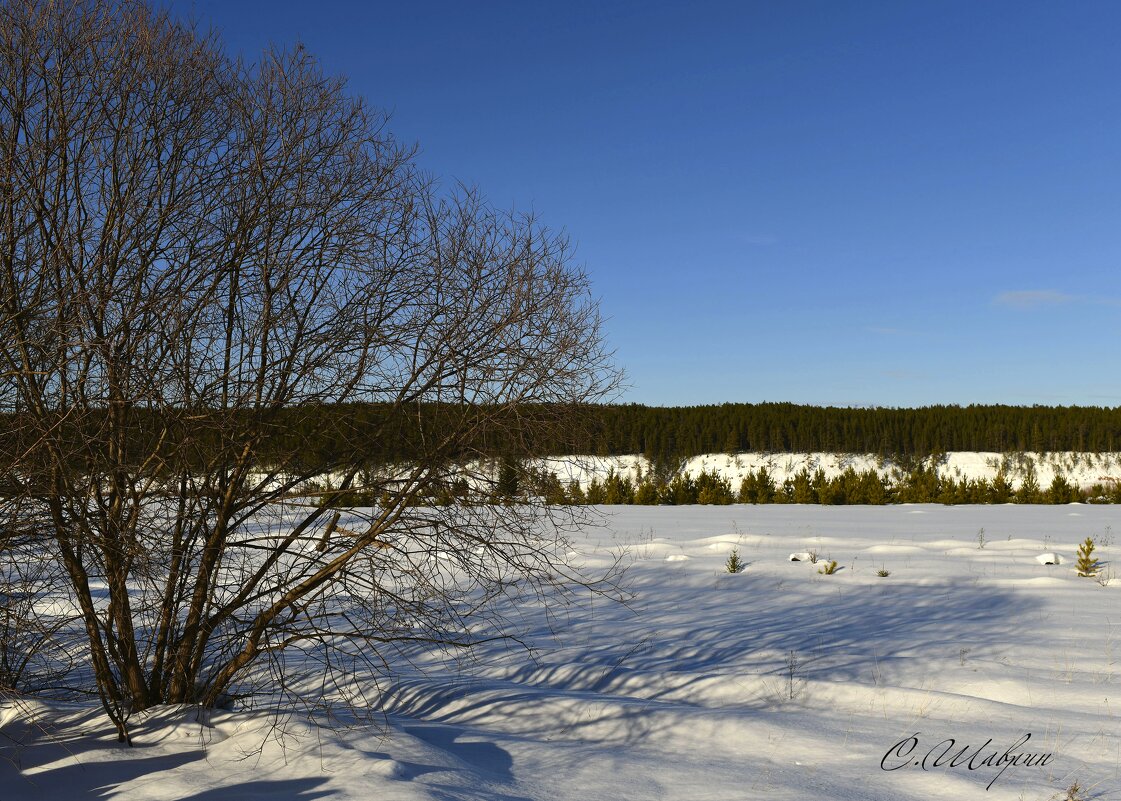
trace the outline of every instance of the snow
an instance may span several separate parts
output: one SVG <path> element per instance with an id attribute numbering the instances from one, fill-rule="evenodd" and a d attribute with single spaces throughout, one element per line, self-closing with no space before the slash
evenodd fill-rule
<path id="1" fill-rule="evenodd" d="M 1121 510 L 1111 506 L 929 506 L 845 507 L 843 506 L 606 507 L 606 525 L 585 529 L 573 546 L 587 566 L 606 565 L 619 556 L 629 565 L 626 605 L 595 598 L 566 608 L 522 607 L 508 612 L 525 626 L 532 651 L 496 644 L 458 662 L 420 651 L 394 680 L 355 675 L 383 712 L 370 721 L 298 710 L 279 722 L 265 706 L 206 714 L 193 709 L 160 709 L 134 723 L 135 748 L 120 747 L 96 705 L 25 701 L 0 708 L 0 798 L 55 800 L 80 798 L 227 801 L 257 798 L 411 801 L 662 799 L 1053 799 L 1077 780 L 1093 798 L 1113 798 L 1121 786 L 1119 581 L 1111 581 Z M 1093 536 L 1105 571 L 1099 580 L 1077 577 L 1073 563 L 1077 544 Z M 842 566 L 834 576 L 789 556 L 813 552 Z M 723 566 L 734 547 L 748 567 L 733 576 Z M 1041 564 L 1042 556 L 1063 557 L 1060 564 Z"/>
<path id="2" fill-rule="evenodd" d="M 948 452 L 937 458 L 924 461 L 941 476 L 962 480 L 993 479 L 1002 467 L 1013 488 L 1018 488 L 1030 470 L 1034 472 L 1037 484 L 1045 490 L 1060 473 L 1074 486 L 1089 488 L 1096 484 L 1108 484 L 1121 480 L 1121 453 L 1046 452 L 1042 453 Z M 704 471 L 729 479 L 735 491 L 744 477 L 765 468 L 778 485 L 805 469 L 811 476 L 820 468 L 829 480 L 851 468 L 858 473 L 873 471 L 883 478 L 896 481 L 909 470 L 889 458 L 883 458 L 873 454 L 819 453 L 780 453 L 704 454 L 683 461 L 682 472 L 695 476 Z M 634 480 L 650 473 L 653 465 L 642 455 L 605 457 L 595 456 L 557 457 L 540 461 L 539 466 L 556 474 L 563 482 L 578 481 L 586 488 L 593 477 L 601 481 L 611 472 Z"/>

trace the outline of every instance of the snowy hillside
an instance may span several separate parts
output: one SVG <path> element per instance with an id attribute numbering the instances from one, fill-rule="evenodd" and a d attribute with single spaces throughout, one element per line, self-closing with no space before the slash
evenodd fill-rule
<path id="1" fill-rule="evenodd" d="M 1047 487 L 1056 475 L 1061 475 L 1073 485 L 1086 488 L 1121 480 L 1121 453 L 1082 453 L 1072 452 L 1005 454 L 993 452 L 948 452 L 940 458 L 927 460 L 926 464 L 944 478 L 991 481 L 1002 468 L 1013 487 L 1019 487 L 1029 471 L 1033 471 L 1038 485 Z M 905 467 L 891 460 L 867 454 L 801 453 L 704 454 L 683 461 L 683 471 L 695 476 L 704 471 L 715 472 L 736 486 L 746 476 L 764 467 L 778 485 L 803 470 L 812 474 L 820 468 L 828 478 L 834 478 L 850 467 L 858 473 L 872 470 L 887 480 L 896 480 L 908 471 Z M 583 456 L 542 460 L 542 467 L 557 474 L 564 482 L 575 480 L 586 486 L 594 477 L 602 481 L 611 471 L 634 479 L 650 473 L 652 465 L 644 456 L 607 457 Z"/>

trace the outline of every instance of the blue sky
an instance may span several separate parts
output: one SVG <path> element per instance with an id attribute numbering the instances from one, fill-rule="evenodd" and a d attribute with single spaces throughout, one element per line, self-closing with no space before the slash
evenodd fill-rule
<path id="1" fill-rule="evenodd" d="M 1121 406 L 1121 3 L 1111 2 L 609 2 L 334 2 L 174 0 L 172 9 L 220 30 L 230 51 L 252 58 L 266 45 L 302 42 L 330 72 L 347 75 L 351 91 L 392 112 L 391 130 L 420 146 L 419 164 L 447 180 L 477 185 L 496 206 L 535 210 L 547 224 L 570 233 L 608 319 L 607 332 L 630 384 L 622 400 L 660 405 L 772 401 L 843 405 L 917 406 L 944 402 Z"/>

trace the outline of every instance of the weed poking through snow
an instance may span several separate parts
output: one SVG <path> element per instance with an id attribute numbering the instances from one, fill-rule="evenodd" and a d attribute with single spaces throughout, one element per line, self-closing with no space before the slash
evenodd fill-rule
<path id="1" fill-rule="evenodd" d="M 1085 788 L 1083 788 L 1079 782 L 1076 781 L 1067 789 L 1065 797 L 1061 801 L 1087 801 L 1089 797 Z"/>
<path id="2" fill-rule="evenodd" d="M 787 655 L 786 661 L 788 682 L 788 700 L 794 700 L 796 693 L 796 676 L 799 665 L 799 660 L 796 651 L 790 650 Z"/>

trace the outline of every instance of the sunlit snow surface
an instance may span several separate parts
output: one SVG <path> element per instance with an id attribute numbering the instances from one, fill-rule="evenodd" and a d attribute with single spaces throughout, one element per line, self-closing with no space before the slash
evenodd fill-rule
<path id="1" fill-rule="evenodd" d="M 136 748 L 119 747 L 98 709 L 26 702 L 0 715 L 0 799 L 116 798 L 227 801 L 256 798 L 401 800 L 644 799 L 1061 799 L 1076 780 L 1091 798 L 1121 798 L 1121 535 L 1121 508 L 1073 506 L 705 507 L 607 507 L 602 527 L 588 529 L 573 544 L 587 568 L 604 567 L 622 553 L 630 596 L 625 606 L 599 598 L 565 608 L 525 607 L 508 611 L 528 632 L 533 651 L 497 644 L 457 663 L 424 653 L 393 682 L 353 676 L 386 712 L 375 724 L 298 714 L 279 729 L 266 709 L 224 711 L 200 723 L 193 710 L 164 710 L 134 725 Z M 1076 545 L 1088 536 L 1096 538 L 1104 571 L 1100 581 L 1075 575 Z M 1043 766 L 995 766 L 1007 748 L 1011 754 L 1050 755 Z M 748 566 L 733 576 L 723 568 L 733 546 Z M 830 559 L 840 566 L 832 576 L 817 572 Z M 820 561 L 790 561 L 791 554 L 816 554 Z"/>

